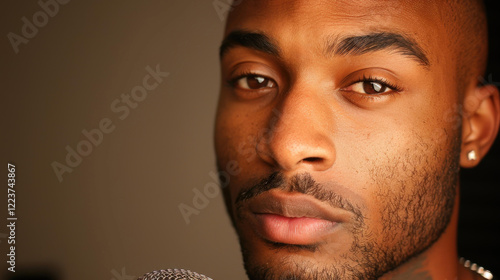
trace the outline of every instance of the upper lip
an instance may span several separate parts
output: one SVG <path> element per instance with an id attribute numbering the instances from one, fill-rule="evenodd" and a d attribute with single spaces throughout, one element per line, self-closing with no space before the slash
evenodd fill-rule
<path id="1" fill-rule="evenodd" d="M 249 210 L 255 214 L 273 214 L 291 218 L 302 218 L 300 217 L 314 218 L 326 220 L 337 223 L 342 222 L 346 222 L 349 220 L 351 213 L 343 209 L 333 207 L 326 203 L 320 201 L 309 195 L 298 193 L 292 193 L 275 190 L 272 190 L 261 194 L 254 198 L 249 203 Z"/>

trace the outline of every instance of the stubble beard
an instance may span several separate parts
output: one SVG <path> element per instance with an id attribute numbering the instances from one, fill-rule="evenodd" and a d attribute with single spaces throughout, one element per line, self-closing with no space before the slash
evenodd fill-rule
<path id="1" fill-rule="evenodd" d="M 280 244 L 268 244 L 270 250 L 282 252 L 287 249 L 289 256 L 270 264 L 261 263 L 253 257 L 250 243 L 243 238 L 238 226 L 239 221 L 233 221 L 236 229 L 239 233 L 240 241 L 246 272 L 250 280 L 275 279 L 283 280 L 334 279 L 348 279 L 361 280 L 376 279 L 423 252 L 438 240 L 448 225 L 452 215 L 458 183 L 460 141 L 458 135 L 453 135 L 449 141 L 445 152 L 444 147 L 437 145 L 429 152 L 430 143 L 417 143 L 415 149 L 407 149 L 408 153 L 384 162 L 373 163 L 369 173 L 372 181 L 377 186 L 376 195 L 383 205 L 379 214 L 383 225 L 382 234 L 374 232 L 363 223 L 355 225 L 356 230 L 352 230 L 353 241 L 347 254 L 332 257 L 332 263 L 322 264 L 299 257 L 294 257 L 294 252 L 302 250 L 329 252 L 322 248 L 291 246 Z M 389 246 L 385 243 L 394 244 Z"/>

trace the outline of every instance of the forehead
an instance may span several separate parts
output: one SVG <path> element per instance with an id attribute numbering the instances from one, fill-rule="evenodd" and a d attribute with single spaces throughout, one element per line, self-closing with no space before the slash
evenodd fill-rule
<path id="1" fill-rule="evenodd" d="M 424 0 L 414 1 L 392 0 L 353 0 L 347 1 L 339 0 L 237 0 L 227 22 L 226 29 L 226 35 L 235 30 L 245 30 L 262 32 L 273 39 L 286 50 L 287 46 L 291 47 L 308 48 L 312 51 L 324 48 L 324 43 L 343 35 L 364 34 L 376 31 L 387 31 L 405 34 L 417 41 L 430 56 L 431 61 L 442 55 L 440 51 L 444 37 L 447 35 L 439 16 L 440 14 L 437 2 Z"/>

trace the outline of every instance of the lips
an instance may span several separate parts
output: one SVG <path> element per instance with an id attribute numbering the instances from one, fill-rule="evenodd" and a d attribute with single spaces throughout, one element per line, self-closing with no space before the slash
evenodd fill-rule
<path id="1" fill-rule="evenodd" d="M 325 203 L 319 201 L 311 196 L 298 193 L 287 193 L 277 190 L 271 190 L 254 198 L 249 203 L 247 208 L 251 211 L 250 220 L 253 230 L 262 238 L 268 241 L 278 243 L 300 245 L 310 245 L 319 243 L 336 230 L 341 223 L 346 221 L 350 218 L 350 213 L 342 209 L 334 208 Z"/>

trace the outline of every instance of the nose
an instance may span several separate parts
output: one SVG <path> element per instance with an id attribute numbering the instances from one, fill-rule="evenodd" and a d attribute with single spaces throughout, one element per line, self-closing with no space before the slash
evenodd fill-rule
<path id="1" fill-rule="evenodd" d="M 258 156 L 268 164 L 287 172 L 303 169 L 310 172 L 315 171 L 323 171 L 327 170 L 334 164 L 336 155 L 332 137 L 333 123 L 331 109 L 326 101 L 326 97 L 313 93 L 309 93 L 305 90 L 297 89 L 288 92 L 286 96 L 274 107 L 268 124 L 269 132 L 259 139 L 256 147 Z"/>

